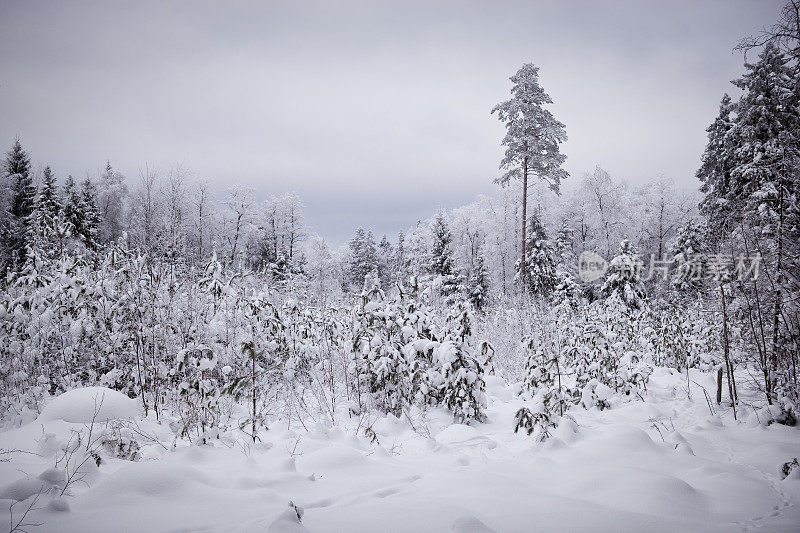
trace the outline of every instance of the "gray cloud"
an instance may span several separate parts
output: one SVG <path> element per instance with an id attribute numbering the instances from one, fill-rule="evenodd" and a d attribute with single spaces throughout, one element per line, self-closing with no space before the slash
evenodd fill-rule
<path id="1" fill-rule="evenodd" d="M 501 153 L 502 127 L 488 111 L 509 93 L 508 77 L 526 60 L 540 65 L 542 82 L 555 101 L 553 113 L 568 126 L 567 167 L 574 177 L 600 163 L 616 176 L 639 182 L 662 173 L 690 186 L 705 140 L 704 128 L 714 118 L 722 92 L 734 90 L 727 82 L 741 73 L 742 56 L 730 52 L 737 39 L 774 21 L 783 1 L 724 0 L 697 2 L 411 2 L 251 3 L 157 2 L 36 3 L 4 1 L 0 8 L 0 142 L 8 146 L 17 134 L 38 162 L 50 163 L 60 176 L 96 169 L 108 158 L 133 181 L 144 162 L 165 169 L 179 162 L 221 187 L 237 181 L 256 186 L 261 194 L 294 190 L 304 198 L 313 228 L 339 243 L 359 224 L 392 233 L 439 206 L 453 207 L 491 190 Z"/>

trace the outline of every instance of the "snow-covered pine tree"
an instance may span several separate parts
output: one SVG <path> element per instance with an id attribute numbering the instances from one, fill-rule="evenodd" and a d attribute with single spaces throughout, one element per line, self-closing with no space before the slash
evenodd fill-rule
<path id="1" fill-rule="evenodd" d="M 521 264 L 517 263 L 517 279 L 525 283 L 524 286 L 531 294 L 539 296 L 548 296 L 552 291 L 556 282 L 556 271 L 553 251 L 548 241 L 544 227 L 537 213 L 533 213 L 529 220 L 527 236 L 526 257 L 524 264 L 527 269 L 526 273 L 520 273 Z"/>
<path id="2" fill-rule="evenodd" d="M 483 253 L 478 249 L 472 274 L 469 281 L 468 290 L 468 297 L 470 302 L 476 311 L 482 313 L 489 303 L 489 273 L 485 263 Z"/>
<path id="3" fill-rule="evenodd" d="M 51 259 L 59 256 L 63 252 L 59 236 L 59 224 L 63 221 L 59 220 L 60 205 L 55 177 L 48 165 L 43 172 L 41 185 L 34 209 L 30 216 L 28 227 L 29 234 L 28 239 L 29 245 L 38 247 L 45 256 Z"/>
<path id="4" fill-rule="evenodd" d="M 571 273 L 564 271 L 557 271 L 555 279 L 555 284 L 552 295 L 552 300 L 555 307 L 568 311 L 573 311 L 577 309 L 582 301 L 581 290 Z"/>
<path id="5" fill-rule="evenodd" d="M 390 286 L 394 278 L 394 250 L 385 233 L 377 247 L 377 264 L 378 274 L 381 280 L 382 286 Z"/>
<path id="6" fill-rule="evenodd" d="M 452 237 L 443 212 L 439 211 L 434 219 L 431 228 L 433 235 L 431 254 L 430 272 L 436 277 L 436 282 L 447 303 L 455 301 L 456 296 L 463 288 L 463 279 L 457 272 L 452 249 Z"/>
<path id="7" fill-rule="evenodd" d="M 676 265 L 676 269 L 671 283 L 673 288 L 681 295 L 696 298 L 701 295 L 700 290 L 703 286 L 704 268 L 708 248 L 706 244 L 703 228 L 690 218 L 687 223 L 677 229 L 676 239 L 670 248 L 670 253 Z"/>
<path id="8" fill-rule="evenodd" d="M 473 317 L 469 306 L 460 301 L 451 310 L 447 318 L 448 330 L 443 342 L 436 349 L 435 357 L 442 370 L 444 381 L 442 385 L 444 403 L 451 411 L 459 423 L 469 424 L 473 421 L 481 422 L 485 420 L 485 384 L 482 365 L 474 355 Z"/>
<path id="9" fill-rule="evenodd" d="M 557 272 L 575 273 L 578 264 L 574 249 L 574 242 L 573 231 L 566 219 L 564 219 L 556 235 L 554 249 L 554 254 Z"/>
<path id="10" fill-rule="evenodd" d="M 356 371 L 359 383 L 374 407 L 380 411 L 400 417 L 411 396 L 409 364 L 405 354 L 399 307 L 387 301 L 376 274 L 366 277 L 365 286 L 361 296 L 361 304 L 358 314 L 358 323 L 354 341 L 354 350 L 356 357 Z"/>
<path id="11" fill-rule="evenodd" d="M 538 403 L 533 411 L 525 407 L 518 410 L 515 417 L 515 432 L 524 429 L 528 435 L 538 431 L 537 438 L 542 442 L 551 436 L 550 432 L 558 426 L 561 418 L 565 416 L 570 404 L 570 397 L 561 378 L 566 374 L 560 351 L 553 341 L 536 342 L 532 339 L 527 342 L 529 354 L 527 362 L 527 374 L 523 385 L 525 389 Z"/>
<path id="12" fill-rule="evenodd" d="M 708 142 L 701 159 L 702 163 L 695 176 L 702 182 L 700 189 L 704 196 L 700 204 L 700 212 L 709 220 L 709 228 L 715 238 L 722 238 L 728 233 L 733 222 L 732 218 L 737 211 L 740 198 L 739 193 L 735 191 L 731 176 L 734 165 L 736 138 L 732 135 L 733 121 L 731 115 L 734 106 L 726 93 L 721 100 L 718 116 L 706 130 L 708 134 Z"/>
<path id="13" fill-rule="evenodd" d="M 86 247 L 91 250 L 97 249 L 98 245 L 98 234 L 101 221 L 100 214 L 97 204 L 95 187 L 92 181 L 88 177 L 81 183 L 80 198 L 80 203 L 82 211 L 82 218 L 81 237 Z"/>
<path id="14" fill-rule="evenodd" d="M 363 228 L 359 227 L 356 232 L 356 234 L 349 244 L 350 250 L 349 274 L 348 279 L 351 288 L 359 290 L 364 286 L 365 277 L 371 272 L 378 268 L 378 260 L 376 248 L 373 235 L 371 231 L 367 232 Z"/>
<path id="15" fill-rule="evenodd" d="M 73 177 L 70 174 L 65 181 L 62 190 L 61 213 L 62 217 L 71 227 L 73 236 L 83 242 L 84 228 L 85 223 L 84 218 L 84 211 L 81 193 Z"/>
<path id="16" fill-rule="evenodd" d="M 441 371 L 434 359 L 434 350 L 439 344 L 436 337 L 433 311 L 419 296 L 416 285 L 411 285 L 409 292 L 401 294 L 401 301 L 397 304 L 401 306 L 401 333 L 404 344 L 403 350 L 409 362 L 409 367 L 412 395 L 416 403 L 423 407 L 440 404 L 442 400 L 444 378 Z M 416 281 L 412 276 L 411 281 Z"/>
<path id="17" fill-rule="evenodd" d="M 405 284 L 408 280 L 408 259 L 404 232 L 401 230 L 398 232 L 397 243 L 395 250 L 393 265 L 394 263 L 395 276 L 394 281 L 398 281 Z"/>
<path id="18" fill-rule="evenodd" d="M 605 280 L 600 290 L 600 294 L 606 298 L 617 298 L 630 308 L 638 309 L 643 305 L 645 296 L 640 277 L 641 262 L 633 246 L 628 239 L 624 239 L 620 244 L 618 255 L 611 260 Z"/>
<path id="19" fill-rule="evenodd" d="M 567 137 L 564 124 L 556 120 L 550 111 L 545 109 L 545 105 L 552 104 L 552 100 L 539 84 L 539 68 L 527 62 L 509 80 L 514 84 L 511 90 L 512 98 L 495 106 L 492 110 L 492 114 L 497 112 L 500 120 L 505 123 L 506 133 L 502 143 L 507 149 L 500 165 L 500 169 L 505 169 L 506 173 L 495 181 L 505 187 L 511 180 L 522 180 L 522 203 L 521 266 L 519 270 L 525 276 L 528 271 L 527 267 L 526 238 L 528 179 L 530 174 L 547 183 L 554 192 L 558 193 L 561 180 L 568 177 L 568 173 L 562 167 L 567 157 L 560 152 L 560 144 L 566 141 Z"/>
<path id="20" fill-rule="evenodd" d="M 11 148 L 7 153 L 3 168 L 5 179 L 9 186 L 11 194 L 9 212 L 9 227 L 5 229 L 5 239 L 11 251 L 11 260 L 21 268 L 23 264 L 27 245 L 28 227 L 31 215 L 35 207 L 36 189 L 31 174 L 31 165 L 29 156 L 17 138 Z"/>
<path id="21" fill-rule="evenodd" d="M 731 173 L 733 188 L 743 198 L 744 208 L 738 215 L 745 220 L 743 233 L 751 232 L 751 240 L 764 256 L 763 268 L 768 274 L 760 282 L 763 286 L 757 314 L 768 316 L 767 342 L 765 348 L 767 382 L 765 388 L 768 400 L 772 403 L 779 382 L 792 393 L 790 402 L 800 400 L 800 388 L 795 377 L 789 378 L 796 359 L 787 348 L 792 338 L 797 338 L 797 323 L 787 316 L 797 316 L 796 274 L 800 269 L 800 205 L 797 200 L 800 189 L 800 93 L 800 80 L 784 54 L 771 42 L 765 46 L 754 64 L 745 63 L 747 72 L 733 83 L 745 91 L 735 108 L 736 118 L 733 130 L 736 140 L 735 165 Z"/>

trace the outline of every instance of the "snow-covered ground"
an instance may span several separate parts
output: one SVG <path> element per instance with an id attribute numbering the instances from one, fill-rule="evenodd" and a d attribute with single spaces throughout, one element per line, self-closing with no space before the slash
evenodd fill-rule
<path id="1" fill-rule="evenodd" d="M 99 468 L 92 459 L 83 464 L 62 498 L 43 493 L 26 520 L 28 532 L 145 531 L 301 531 L 324 532 L 393 531 L 523 532 L 536 531 L 800 531 L 800 469 L 783 480 L 778 469 L 800 453 L 800 429 L 757 423 L 760 416 L 742 406 L 738 423 L 729 409 L 712 416 L 702 388 L 693 382 L 690 400 L 687 396 L 685 375 L 657 368 L 648 386 L 648 401 L 616 404 L 606 412 L 574 410 L 577 426 L 563 422 L 552 439 L 543 444 L 512 431 L 514 413 L 524 402 L 497 376 L 487 380 L 489 422 L 473 426 L 449 425 L 450 415 L 438 410 L 403 421 L 390 417 L 357 421 L 290 430 L 275 425 L 260 444 L 248 445 L 244 435 L 201 446 L 180 443 L 173 449 L 174 433 L 151 418 L 136 421 L 140 448 L 136 462 L 117 458 L 104 449 Z M 16 452 L 4 454 L 0 469 L 0 523 L 9 524 L 8 506 L 14 501 L 14 521 L 20 517 L 41 487 L 64 486 L 54 466 L 73 430 L 83 430 L 85 441 L 89 421 L 114 419 L 139 416 L 134 404 L 108 390 L 96 417 L 94 399 L 103 388 L 68 393 L 51 401 L 38 420 L 0 434 L 0 448 Z M 691 378 L 713 394 L 713 377 L 699 372 Z M 370 424 L 375 436 L 364 436 L 364 424 Z"/>

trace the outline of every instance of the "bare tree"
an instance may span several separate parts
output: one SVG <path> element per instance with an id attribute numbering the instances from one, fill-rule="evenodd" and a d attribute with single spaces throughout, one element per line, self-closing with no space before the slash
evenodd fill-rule
<path id="1" fill-rule="evenodd" d="M 231 227 L 227 236 L 229 247 L 229 262 L 233 264 L 240 249 L 240 244 L 243 240 L 244 234 L 251 223 L 253 215 L 253 211 L 255 202 L 252 188 L 241 185 L 237 185 L 228 190 L 224 204 L 230 211 L 232 216 Z"/>

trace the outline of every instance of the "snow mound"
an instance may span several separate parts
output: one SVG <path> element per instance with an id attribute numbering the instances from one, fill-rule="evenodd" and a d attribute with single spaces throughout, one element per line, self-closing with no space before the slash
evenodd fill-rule
<path id="1" fill-rule="evenodd" d="M 465 516 L 457 519 L 452 526 L 452 531 L 455 533 L 495 533 L 495 531 L 473 516 Z"/>
<path id="2" fill-rule="evenodd" d="M 434 437 L 435 439 L 442 444 L 458 444 L 478 439 L 484 438 L 475 427 L 462 424 L 451 424 Z"/>
<path id="3" fill-rule="evenodd" d="M 177 464 L 167 465 L 154 461 L 150 462 L 126 465 L 110 475 L 95 487 L 90 490 L 101 498 L 118 498 L 124 494 L 158 497 L 169 497 L 187 494 L 191 489 L 203 486 L 214 486 L 213 480 L 196 468 Z"/>
<path id="4" fill-rule="evenodd" d="M 301 520 L 303 513 L 302 508 L 295 506 L 290 500 L 289 504 L 289 508 L 282 512 L 270 525 L 267 531 L 269 533 L 300 533 L 310 531 L 302 525 Z"/>
<path id="5" fill-rule="evenodd" d="M 322 472 L 330 470 L 352 469 L 352 468 L 366 464 L 368 462 L 359 451 L 346 447 L 338 445 L 331 445 L 312 452 L 304 456 L 299 462 L 304 470 L 315 472 Z"/>
<path id="6" fill-rule="evenodd" d="M 139 417 L 139 408 L 137 403 L 120 392 L 104 387 L 87 387 L 69 391 L 62 394 L 53 399 L 43 410 L 39 418 L 41 420 L 61 420 L 72 423 L 101 423 L 116 419 L 131 419 Z"/>
<path id="7" fill-rule="evenodd" d="M 502 377 L 491 375 L 484 376 L 485 382 L 486 393 L 503 401 L 510 401 L 514 396 L 513 391 Z"/>

